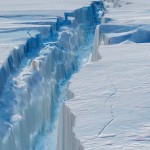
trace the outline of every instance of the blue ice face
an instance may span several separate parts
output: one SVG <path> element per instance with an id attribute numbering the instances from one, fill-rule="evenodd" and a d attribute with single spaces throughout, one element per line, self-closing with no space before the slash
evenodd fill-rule
<path id="1" fill-rule="evenodd" d="M 12 150 L 22 149 L 20 150 L 35 149 L 40 149 L 41 146 L 45 145 L 45 140 L 42 138 L 52 139 L 48 136 L 54 131 L 55 144 L 51 146 L 56 148 L 56 132 L 55 127 L 60 105 L 62 101 L 67 99 L 67 88 L 65 88 L 71 75 L 79 69 L 83 62 L 86 62 L 92 49 L 95 26 L 100 20 L 97 12 L 102 8 L 101 3 L 94 2 L 90 6 L 78 9 L 68 14 L 65 18 L 59 17 L 50 23 L 50 30 L 45 29 L 45 23 L 47 26 L 47 22 L 44 23 L 44 27 L 42 28 L 43 24 L 35 30 L 24 30 L 25 28 L 21 29 L 16 33 L 12 34 L 18 37 L 17 34 L 22 35 L 20 36 L 25 38 L 20 41 L 19 39 L 19 46 L 12 49 L 5 64 L 0 66 L 0 75 L 1 79 L 0 86 L 0 106 L 1 110 L 0 119 L 0 149 L 10 150 L 10 146 Z M 31 26 L 36 23 L 30 20 L 29 22 L 25 21 L 25 24 L 30 24 Z M 50 35 L 45 37 L 47 30 Z M 44 141 L 39 143 L 39 141 Z M 26 37 L 24 37 L 25 33 Z"/>

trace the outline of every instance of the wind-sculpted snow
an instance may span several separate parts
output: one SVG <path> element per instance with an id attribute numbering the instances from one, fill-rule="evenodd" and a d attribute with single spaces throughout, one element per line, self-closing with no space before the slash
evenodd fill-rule
<path id="1" fill-rule="evenodd" d="M 128 44 L 124 47 L 120 44 L 116 45 L 102 46 L 100 50 L 102 58 L 100 62 L 96 62 L 89 64 L 80 70 L 80 72 L 74 75 L 70 80 L 68 97 L 71 98 L 62 105 L 60 118 L 58 142 L 58 150 L 62 150 L 72 148 L 72 147 L 76 150 L 89 149 L 93 149 L 97 150 L 102 149 L 114 149 L 112 150 L 121 149 L 125 150 L 128 149 L 143 149 L 148 150 L 150 145 L 149 140 L 149 131 L 150 127 L 149 120 L 149 92 L 150 89 L 149 84 L 150 79 L 149 74 L 150 72 L 149 67 L 149 55 L 150 53 L 149 48 L 150 44 L 142 44 L 138 46 L 135 44 Z"/>
<path id="2" fill-rule="evenodd" d="M 103 12 L 103 2 L 94 2 L 89 6 L 71 12 L 65 13 L 65 18 L 61 17 L 56 18 L 49 23 L 46 21 L 39 25 L 39 23 L 29 20 L 25 21 L 23 24 L 20 22 L 17 24 L 17 32 L 13 28 L 9 28 L 9 32 L 5 29 L 3 35 L 13 33 L 15 42 L 9 39 L 5 42 L 7 51 L 10 50 L 9 52 L 2 61 L 0 68 L 0 76 L 1 80 L 0 85 L 0 106 L 1 110 L 0 117 L 0 149 L 5 150 L 11 150 L 9 149 L 17 150 L 40 149 L 48 149 L 56 146 L 54 145 L 56 144 L 48 146 L 49 143 L 42 143 L 44 135 L 48 132 L 51 133 L 54 129 L 60 103 L 63 99 L 60 98 L 63 86 L 74 72 L 77 71 L 82 63 L 90 53 L 93 41 L 95 27 L 97 23 L 100 23 L 100 11 Z M 10 45 L 7 44 L 9 40 L 11 41 Z M 18 28 L 18 24 L 23 26 Z M 18 46 L 13 47 L 13 43 Z M 50 24 L 48 28 L 47 23 Z"/>

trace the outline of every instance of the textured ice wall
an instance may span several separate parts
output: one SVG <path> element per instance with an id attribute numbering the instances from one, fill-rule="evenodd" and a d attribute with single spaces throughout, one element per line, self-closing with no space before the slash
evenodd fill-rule
<path id="1" fill-rule="evenodd" d="M 98 49 L 100 42 L 101 36 L 99 28 L 100 27 L 98 24 L 95 30 L 94 40 L 94 44 L 92 54 L 91 62 L 93 62 L 97 61 L 101 59 L 101 57 L 99 53 Z"/>
<path id="2" fill-rule="evenodd" d="M 60 117 L 59 130 L 58 137 L 57 150 L 84 150 L 83 146 L 82 145 L 78 139 L 77 139 L 73 130 L 74 125 L 75 121 L 75 117 L 70 110 L 69 107 L 68 107 L 64 104 L 62 104 L 61 109 Z"/>
<path id="3" fill-rule="evenodd" d="M 91 45 L 92 41 L 92 37 L 94 30 L 96 24 L 100 22 L 99 17 L 99 11 L 102 11 L 104 5 L 100 2 L 93 2 L 91 5 L 74 11 L 70 13 L 65 13 L 65 18 L 58 18 L 57 22 L 51 27 L 50 32 L 49 38 L 47 38 L 45 42 L 41 37 L 40 34 L 33 37 L 29 39 L 26 43 L 21 45 L 17 47 L 13 50 L 5 64 L 1 66 L 0 77 L 1 75 L 2 82 L 0 82 L 1 91 L 0 96 L 1 97 L 0 104 L 1 111 L 0 120 L 0 149 L 5 150 L 21 150 L 34 149 L 39 135 L 45 132 L 45 126 L 48 124 L 52 130 L 57 112 L 59 101 L 60 90 L 64 82 L 69 79 L 72 73 L 76 71 L 80 64 L 82 58 L 87 49 L 85 47 Z"/>
<path id="4" fill-rule="evenodd" d="M 68 107 L 67 108 L 63 102 L 61 109 L 59 117 L 58 137 L 57 144 L 57 150 L 82 150 L 84 149 L 82 145 L 75 135 L 74 131 L 73 130 L 75 118 L 73 114 L 70 111 Z M 97 50 L 99 42 L 99 37 L 97 40 L 97 38 L 99 35 L 98 30 L 99 32 L 99 26 L 95 29 L 96 26 L 94 25 L 100 24 L 100 21 L 98 21 L 104 14 L 105 13 L 105 9 L 102 1 L 98 1 L 100 2 L 93 2 L 91 6 L 93 6 L 88 10 L 93 10 L 91 11 L 86 11 L 88 12 L 84 15 L 80 16 L 82 17 L 83 16 L 83 21 L 84 19 L 86 23 L 87 22 L 87 18 L 91 18 L 89 23 L 90 23 L 96 34 L 95 39 L 93 34 L 94 45 L 92 49 L 93 51 L 92 61 L 97 61 L 95 60 L 100 59 L 100 55 L 97 55 Z M 70 98 L 72 97 L 72 93 L 68 92 L 68 98 Z M 90 15 L 88 15 L 92 12 L 94 12 L 94 18 Z M 82 10 L 76 10 L 78 11 L 76 13 L 75 11 L 75 15 L 77 13 Z M 86 27 L 88 31 L 86 32 L 89 32 L 89 29 Z M 82 11 L 85 9 L 84 7 L 84 9 Z M 80 20 L 82 20 L 81 18 Z M 85 23 L 84 25 L 86 25 Z"/>

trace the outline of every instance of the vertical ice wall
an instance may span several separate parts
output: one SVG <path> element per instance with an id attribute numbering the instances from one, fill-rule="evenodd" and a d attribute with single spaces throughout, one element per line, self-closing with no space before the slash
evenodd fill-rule
<path id="1" fill-rule="evenodd" d="M 76 136 L 73 130 L 75 119 L 75 118 L 67 106 L 63 103 L 61 107 L 61 109 L 59 117 L 58 137 L 57 144 L 57 150 L 82 150 L 84 149 L 82 145 Z M 89 29 L 89 26 L 87 26 L 87 18 L 91 18 L 90 21 L 90 28 L 92 28 L 95 32 L 96 34 L 95 39 L 93 34 L 94 45 L 93 48 L 92 48 L 94 52 L 92 57 L 92 61 L 96 61 L 96 60 L 100 59 L 100 56 L 97 49 L 100 41 L 99 32 L 99 25 L 95 30 L 96 25 L 99 24 L 100 24 L 100 19 L 103 15 L 105 11 L 105 9 L 102 1 L 97 1 L 99 2 L 93 2 L 90 8 L 86 11 L 88 12 L 84 11 L 87 9 L 84 8 L 80 10 L 77 10 L 77 12 L 75 12 L 75 14 L 81 11 L 87 12 L 85 14 L 81 16 L 79 14 L 81 22 L 85 22 L 84 23 L 83 25 L 86 26 L 86 33 L 91 32 Z M 92 12 L 94 12 L 93 16 L 89 15 Z M 68 95 L 69 95 L 68 97 L 72 96 L 70 92 Z M 82 16 L 83 18 L 82 20 L 81 18 Z M 88 48 L 88 45 L 87 46 Z"/>
<path id="2" fill-rule="evenodd" d="M 82 145 L 78 139 L 77 139 L 73 130 L 74 125 L 75 121 L 75 117 L 71 112 L 69 108 L 64 105 L 66 104 L 62 104 L 61 108 L 60 119 L 59 127 L 58 131 L 59 129 L 58 137 L 57 150 L 84 150 L 83 146 Z"/>
<path id="3" fill-rule="evenodd" d="M 94 44 L 92 54 L 91 62 L 93 62 L 97 61 L 101 59 L 101 57 L 99 53 L 98 49 L 100 42 L 101 35 L 100 34 L 99 26 L 98 24 L 95 30 L 94 40 Z"/>
<path id="4" fill-rule="evenodd" d="M 72 73 L 78 70 L 81 61 L 84 55 L 89 48 L 93 40 L 94 29 L 97 23 L 100 23 L 99 12 L 103 10 L 103 3 L 99 1 L 91 3 L 91 5 L 77 10 L 71 13 L 65 13 L 65 18 L 59 18 L 54 26 L 52 26 L 49 38 L 46 42 L 42 42 L 40 35 L 36 35 L 35 38 L 31 38 L 23 45 L 17 47 L 6 61 L 5 65 L 1 67 L 0 75 L 2 80 L 0 84 L 1 90 L 0 96 L 1 98 L 0 105 L 1 109 L 0 122 L 0 149 L 5 150 L 23 150 L 34 149 L 40 135 L 47 131 L 45 129 L 47 124 L 52 131 L 57 114 L 57 110 L 60 103 L 59 99 L 61 88 L 64 82 L 68 80 Z M 59 144 L 62 139 L 59 139 Z M 59 148 L 63 150 L 63 147 Z"/>

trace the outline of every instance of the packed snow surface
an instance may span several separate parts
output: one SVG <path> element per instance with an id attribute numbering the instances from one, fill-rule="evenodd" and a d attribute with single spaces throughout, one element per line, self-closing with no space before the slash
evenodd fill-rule
<path id="1" fill-rule="evenodd" d="M 69 90 L 69 100 L 65 104 L 67 108 L 64 108 L 65 113 L 64 118 L 66 118 L 70 112 L 73 116 L 67 118 L 64 123 L 65 125 L 75 119 L 74 124 L 72 124 L 72 129 L 77 139 L 79 139 L 84 149 L 89 149 L 91 148 L 99 150 L 100 149 L 144 149 L 148 150 L 150 146 L 149 140 L 150 122 L 149 112 L 149 108 L 150 86 L 149 88 L 150 81 L 149 72 L 150 74 L 149 63 L 149 59 L 150 53 L 149 48 L 150 44 L 137 46 L 133 44 L 122 47 L 122 45 L 101 47 L 101 52 L 102 60 L 96 63 L 92 63 L 83 68 L 78 74 L 74 75 L 70 81 Z M 68 128 L 63 128 L 67 138 L 65 139 L 68 145 L 74 142 L 69 137 L 74 135 Z"/>
<path id="2" fill-rule="evenodd" d="M 27 10 L 71 10 L 79 8 L 85 6 L 89 5 L 91 2 L 91 0 L 81 0 L 83 1 L 79 0 L 9 0 L 3 1 L 5 0 L 0 0 L 0 10 L 20 10 L 18 11 Z"/>

